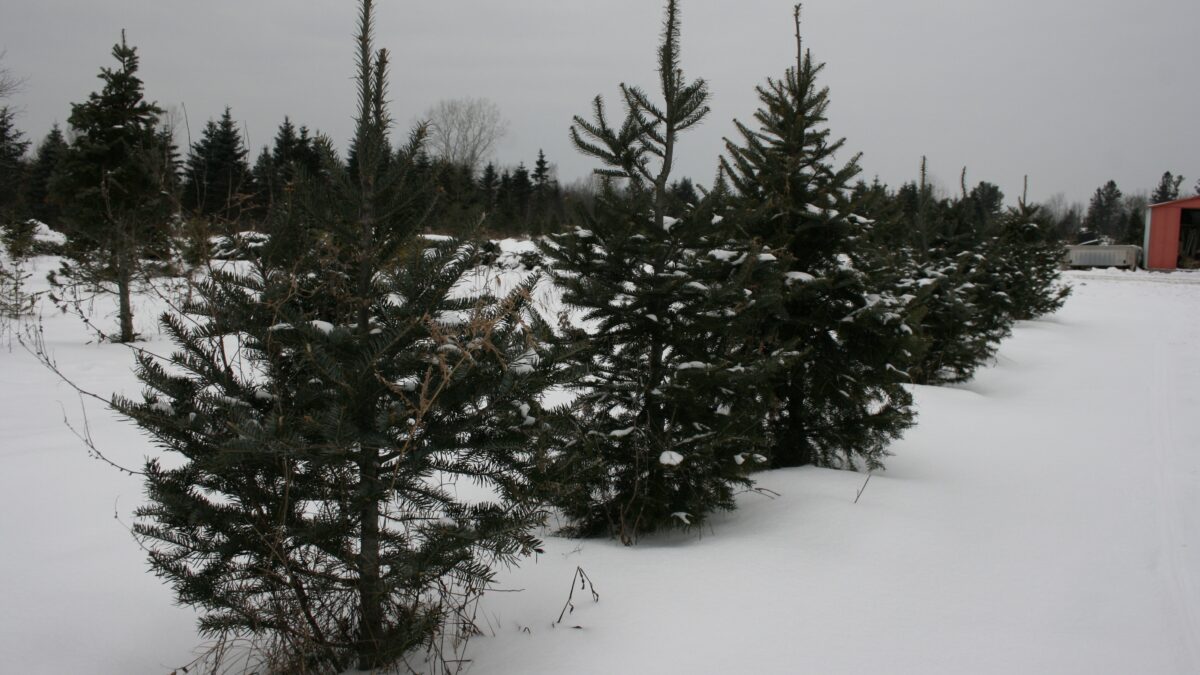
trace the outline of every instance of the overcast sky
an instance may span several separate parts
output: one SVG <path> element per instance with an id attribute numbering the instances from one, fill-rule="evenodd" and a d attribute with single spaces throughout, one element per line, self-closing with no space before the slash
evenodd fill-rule
<path id="1" fill-rule="evenodd" d="M 1112 177 L 1127 192 L 1151 189 L 1164 170 L 1185 174 L 1189 188 L 1200 176 L 1200 3 L 1190 0 L 811 0 L 805 3 L 805 42 L 827 66 L 822 80 L 831 90 L 831 128 L 863 156 L 864 175 L 896 184 L 915 177 L 922 154 L 929 157 L 931 176 L 947 189 L 957 189 L 959 170 L 967 165 L 969 182 L 998 182 L 1013 200 L 1028 173 L 1034 200 L 1060 193 L 1081 201 Z M 147 95 L 165 108 L 186 109 L 193 134 L 228 104 L 247 130 L 254 153 L 270 140 L 285 114 L 344 143 L 352 131 L 354 0 L 0 0 L 0 50 L 8 50 L 3 65 L 29 82 L 10 103 L 21 110 L 18 126 L 36 140 L 98 86 L 98 68 L 114 63 L 108 53 L 123 27 L 140 53 Z M 572 115 L 587 112 L 596 93 L 614 100 L 620 81 L 652 87 L 662 3 L 645 0 L 445 0 L 438 2 L 378 0 L 378 44 L 393 51 L 392 115 L 406 126 L 438 100 L 472 95 L 495 100 L 512 126 L 497 150 L 501 163 L 532 162 L 541 147 L 566 182 L 587 174 L 594 165 L 571 148 L 567 133 Z M 753 88 L 768 76 L 779 76 L 794 59 L 790 0 L 683 0 L 683 65 L 686 76 L 707 78 L 713 93 L 713 113 L 702 127 L 683 138 L 680 172 L 708 184 L 734 117 L 748 120 L 757 106 Z"/>

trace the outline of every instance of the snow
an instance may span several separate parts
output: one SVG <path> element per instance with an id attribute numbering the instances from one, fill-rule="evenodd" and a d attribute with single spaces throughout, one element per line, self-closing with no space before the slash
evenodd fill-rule
<path id="1" fill-rule="evenodd" d="M 785 283 L 789 286 L 796 283 L 807 283 L 815 281 L 816 277 L 808 273 L 796 271 L 790 271 L 786 273 L 786 279 Z"/>
<path id="2" fill-rule="evenodd" d="M 29 222 L 34 226 L 33 238 L 36 242 L 41 243 L 61 246 L 67 244 L 67 238 L 65 234 L 52 230 L 49 226 L 42 222 L 34 220 Z"/>
<path id="3" fill-rule="evenodd" d="M 327 335 L 332 333 L 335 328 L 333 324 L 322 320 L 314 320 L 309 323 L 316 330 Z"/>
<path id="4" fill-rule="evenodd" d="M 162 400 L 158 400 L 150 405 L 150 409 L 163 415 L 168 416 L 175 416 L 175 410 L 169 402 Z"/>
<path id="5" fill-rule="evenodd" d="M 502 591 L 485 596 L 477 615 L 483 633 L 468 645 L 469 673 L 508 675 L 640 673 L 803 673 L 1185 675 L 1200 672 L 1200 453 L 1196 449 L 1193 411 L 1200 407 L 1200 275 L 1099 271 L 1068 274 L 1076 292 L 1057 316 L 1019 324 L 991 367 L 959 388 L 913 388 L 921 418 L 854 504 L 866 475 L 809 468 L 756 474 L 761 493 L 742 493 L 737 512 L 715 516 L 693 532 L 649 537 L 630 549 L 605 540 L 568 540 L 545 534 L 545 553 L 498 577 Z M 166 673 L 190 662 L 197 639 L 194 610 L 175 606 L 170 588 L 148 572 L 144 555 L 126 529 L 143 497 L 141 480 L 91 459 L 62 417 L 81 429 L 80 399 L 15 343 L 0 342 L 0 474 L 0 671 L 16 675 Z M 72 317 L 45 312 L 46 341 L 61 368 L 89 390 L 141 400 L 128 348 L 95 342 Z M 135 428 L 88 402 L 88 429 L 106 456 L 135 470 L 156 451 Z M 158 305 L 146 296 L 136 298 L 136 330 L 152 337 L 145 347 L 162 354 L 172 347 L 154 331 Z M 578 566 L 595 582 L 600 602 L 576 591 L 571 618 L 554 628 Z M 31 277 L 38 285 L 57 261 L 40 257 Z M 112 323 L 112 307 L 101 302 L 95 320 Z"/>
<path id="6" fill-rule="evenodd" d="M 683 463 L 684 459 L 682 455 L 673 451 L 665 451 L 660 455 L 659 462 L 665 466 L 678 466 Z"/>

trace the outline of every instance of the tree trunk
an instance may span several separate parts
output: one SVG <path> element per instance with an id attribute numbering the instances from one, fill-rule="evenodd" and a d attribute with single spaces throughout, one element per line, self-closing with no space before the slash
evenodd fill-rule
<path id="1" fill-rule="evenodd" d="M 133 266 L 131 259 L 131 254 L 127 245 L 118 244 L 119 248 L 115 258 L 116 262 L 115 268 L 119 299 L 119 319 L 120 323 L 119 342 L 124 343 L 130 343 L 135 339 L 131 301 Z"/>
<path id="2" fill-rule="evenodd" d="M 776 444 L 772 459 L 772 468 L 782 468 L 804 466 L 814 463 L 812 450 L 809 444 L 808 434 L 805 424 L 805 414 L 803 408 L 806 397 L 802 387 L 790 382 L 786 387 L 788 420 L 786 426 Z"/>
<path id="3" fill-rule="evenodd" d="M 360 463 L 360 498 L 362 502 L 360 510 L 360 553 L 358 586 L 360 607 L 360 631 L 358 649 L 358 670 L 370 670 L 382 666 L 381 641 L 384 628 L 383 603 L 380 574 L 380 550 L 379 503 L 374 494 L 378 480 L 379 471 L 377 453 L 363 447 L 363 457 Z"/>

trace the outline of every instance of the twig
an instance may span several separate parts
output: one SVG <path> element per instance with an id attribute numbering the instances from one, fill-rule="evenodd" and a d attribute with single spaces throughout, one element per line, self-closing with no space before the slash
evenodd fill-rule
<path id="1" fill-rule="evenodd" d="M 867 477 L 863 484 L 859 490 L 854 501 L 854 504 L 858 504 L 859 500 L 865 491 L 869 483 L 872 476 L 873 476 L 873 472 L 869 472 Z"/>
<path id="2" fill-rule="evenodd" d="M 573 597 L 576 579 L 580 584 L 580 590 L 590 590 L 594 602 L 598 602 L 600 597 L 594 586 L 594 584 L 582 567 L 577 566 L 576 572 L 572 580 L 571 589 L 567 600 L 560 615 L 554 625 L 562 623 L 563 619 L 568 612 L 573 613 L 575 607 L 573 603 Z"/>

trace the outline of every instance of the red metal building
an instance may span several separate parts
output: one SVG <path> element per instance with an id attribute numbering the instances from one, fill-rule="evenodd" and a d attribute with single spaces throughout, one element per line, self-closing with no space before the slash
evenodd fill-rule
<path id="1" fill-rule="evenodd" d="M 1151 205 L 1148 212 L 1144 246 L 1147 270 L 1175 270 L 1181 265 L 1192 267 L 1200 263 L 1200 195 L 1189 198 Z"/>

